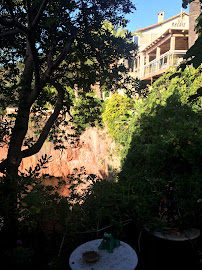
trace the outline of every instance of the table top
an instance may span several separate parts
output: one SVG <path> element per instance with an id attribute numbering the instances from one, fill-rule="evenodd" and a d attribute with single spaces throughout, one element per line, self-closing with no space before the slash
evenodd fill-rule
<path id="1" fill-rule="evenodd" d="M 176 233 L 169 232 L 169 229 L 166 233 L 166 231 L 162 232 L 156 231 L 151 233 L 155 236 L 162 239 L 173 241 L 182 241 L 193 240 L 199 237 L 200 235 L 200 231 L 199 229 L 191 228 L 189 229 L 180 231 Z M 148 231 L 150 230 L 146 227 L 144 228 Z"/>
<path id="2" fill-rule="evenodd" d="M 136 253 L 134 249 L 129 245 L 122 241 L 120 241 L 120 245 L 119 247 L 114 249 L 113 253 L 108 253 L 107 250 L 98 250 L 98 247 L 103 239 L 97 239 L 85 243 L 75 249 L 70 256 L 69 260 L 69 264 L 72 270 L 128 270 L 134 270 L 136 267 L 138 262 L 138 258 Z M 95 251 L 100 254 L 99 260 L 93 263 L 86 263 L 82 258 L 82 254 L 87 251 Z"/>

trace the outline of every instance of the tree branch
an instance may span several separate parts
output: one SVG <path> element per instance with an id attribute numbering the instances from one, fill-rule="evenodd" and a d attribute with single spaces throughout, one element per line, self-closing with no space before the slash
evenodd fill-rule
<path id="1" fill-rule="evenodd" d="M 47 59 L 48 68 L 52 65 L 52 61 L 54 48 L 56 44 L 56 43 L 55 39 L 54 41 L 52 41 L 51 47 L 48 54 Z"/>
<path id="2" fill-rule="evenodd" d="M 21 154 L 23 158 L 31 156 L 39 152 L 45 141 L 46 140 L 51 128 L 52 128 L 53 125 L 55 120 L 56 120 L 63 106 L 63 102 L 65 91 L 62 86 L 58 83 L 54 82 L 51 81 L 51 84 L 55 87 L 58 92 L 58 97 L 54 111 L 46 123 L 41 133 L 37 142 L 31 147 L 29 149 L 23 150 Z"/>
<path id="3" fill-rule="evenodd" d="M 6 0 L 6 2 L 8 6 L 9 11 L 11 15 L 12 20 L 15 21 L 15 17 L 13 11 L 13 5 L 12 1 L 8 0 Z"/>
<path id="4" fill-rule="evenodd" d="M 15 26 L 20 30 L 27 34 L 28 32 L 28 28 L 23 25 L 20 23 L 16 21 L 13 11 L 13 4 L 11 0 L 6 0 L 7 6 L 8 4 L 8 9 L 10 13 L 12 20 L 5 20 L 4 18 L 0 18 L 0 24 L 2 24 L 4 26 L 14 27 Z"/>
<path id="5" fill-rule="evenodd" d="M 43 77 L 41 81 L 44 82 L 48 81 L 47 80 L 50 76 L 53 70 L 57 68 L 61 63 L 64 59 L 70 49 L 73 42 L 76 37 L 77 33 L 76 30 L 69 38 L 65 44 L 61 53 L 54 62 L 51 62 L 49 61 L 50 66 L 48 66 L 47 70 L 44 72 Z"/>
<path id="6" fill-rule="evenodd" d="M 31 27 L 31 20 L 32 16 L 31 13 L 31 7 L 30 0 L 27 0 L 27 8 L 28 22 L 28 26 Z"/>
<path id="7" fill-rule="evenodd" d="M 0 16 L 0 23 L 2 26 L 9 27 L 16 27 L 24 33 L 27 34 L 29 32 L 28 28 L 19 23 L 19 22 L 11 20 L 6 20 L 5 18 L 1 18 Z"/>
<path id="8" fill-rule="evenodd" d="M 34 28 L 38 23 L 42 14 L 45 9 L 48 2 L 48 0 L 43 0 L 43 1 L 36 16 L 35 17 L 32 23 L 31 28 Z"/>
<path id="9" fill-rule="evenodd" d="M 24 32 L 23 32 L 18 29 L 12 29 L 14 30 L 5 31 L 1 33 L 0 34 L 0 38 L 9 36 L 18 34 L 19 33 L 23 33 L 24 35 Z"/>
<path id="10" fill-rule="evenodd" d="M 56 60 L 53 62 L 53 66 L 52 66 L 54 69 L 57 68 L 64 59 L 70 49 L 73 42 L 76 37 L 77 32 L 76 32 L 72 34 L 67 41 L 64 46 L 63 50 Z"/>
<path id="11" fill-rule="evenodd" d="M 38 89 L 40 88 L 40 79 L 39 62 L 38 55 L 35 45 L 35 41 L 32 35 L 32 33 L 30 33 L 30 35 L 28 37 L 30 47 L 32 55 L 34 67 L 35 77 L 35 88 Z"/>

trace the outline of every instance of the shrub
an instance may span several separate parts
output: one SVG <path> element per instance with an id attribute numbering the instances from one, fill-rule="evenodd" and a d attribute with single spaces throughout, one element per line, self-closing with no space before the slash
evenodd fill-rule
<path id="1" fill-rule="evenodd" d="M 114 94 L 111 99 L 107 101 L 105 109 L 102 115 L 103 122 L 107 125 L 108 132 L 109 132 L 113 139 L 122 144 L 124 144 L 125 136 L 127 136 L 127 132 L 129 121 L 132 117 L 134 104 L 134 101 L 128 97 L 117 94 Z"/>
<path id="2" fill-rule="evenodd" d="M 126 145 L 124 156 L 122 163 L 122 171 L 120 174 L 120 183 L 126 185 L 130 183 L 135 193 L 138 197 L 136 208 L 143 222 L 153 221 L 154 216 L 158 217 L 158 208 L 160 200 L 165 194 L 165 186 L 171 179 L 174 183 L 175 196 L 178 201 L 181 217 L 178 221 L 178 226 L 186 227 L 196 225 L 198 217 L 197 208 L 197 201 L 200 195 L 200 187 L 202 176 L 201 162 L 202 162 L 202 128 L 202 116 L 200 106 L 200 98 L 191 103 L 188 102 L 190 95 L 195 94 L 200 83 L 200 78 L 197 70 L 191 69 L 187 69 L 181 73 L 179 78 L 175 76 L 171 77 L 172 73 L 168 72 L 158 80 L 154 84 L 147 98 L 136 105 L 138 114 L 130 121 L 128 141 Z"/>
<path id="3" fill-rule="evenodd" d="M 76 132 L 81 135 L 82 131 L 84 131 L 87 126 L 94 126 L 97 124 L 101 124 L 102 104 L 102 100 L 99 99 L 94 97 L 89 94 L 84 97 L 80 98 L 79 99 L 75 101 L 75 105 L 73 111 L 72 110 L 73 123 L 76 124 Z"/>

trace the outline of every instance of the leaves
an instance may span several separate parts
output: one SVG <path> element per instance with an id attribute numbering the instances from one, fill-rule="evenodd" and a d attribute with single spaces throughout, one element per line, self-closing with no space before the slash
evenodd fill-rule
<path id="1" fill-rule="evenodd" d="M 182 0 L 182 4 L 183 8 L 187 8 L 188 4 L 196 0 Z M 199 1 L 202 2 L 201 0 Z"/>
<path id="2" fill-rule="evenodd" d="M 22 158 L 38 152 L 48 136 L 56 142 L 56 148 L 62 148 L 62 137 L 53 135 L 50 129 L 58 124 L 60 111 L 64 108 L 63 112 L 70 113 L 70 107 L 73 105 L 69 96 L 75 85 L 82 91 L 82 96 L 91 91 L 91 86 L 97 82 L 109 89 L 115 81 L 121 78 L 120 72 L 127 72 L 126 68 L 116 63 L 123 57 L 131 58 L 136 46 L 130 39 L 130 33 L 124 33 L 124 37 L 112 35 L 109 31 L 103 28 L 103 24 L 106 20 L 115 25 L 127 26 L 124 15 L 131 12 L 135 8 L 130 0 L 102 1 L 98 0 L 94 1 L 82 0 L 77 1 L 43 0 L 34 1 L 10 1 L 11 5 L 1 4 L 0 9 L 0 44 L 1 48 L 0 55 L 0 64 L 1 68 L 0 83 L 0 100 L 3 110 L 7 105 L 17 106 L 18 110 L 10 138 L 9 151 L 12 155 L 9 161 L 18 160 L 19 165 Z M 29 119 L 31 107 L 36 114 L 40 113 L 42 117 L 47 106 L 55 109 L 44 125 L 39 126 L 37 131 L 38 139 L 34 138 L 28 133 Z M 81 119 L 78 113 L 76 117 L 82 121 L 81 127 L 90 121 L 92 125 L 94 120 L 90 120 L 89 112 L 86 119 Z M 99 108 L 95 103 L 91 103 L 95 108 L 91 113 L 98 115 Z M 29 148 L 22 152 L 23 143 Z M 52 90 L 50 84 L 54 86 L 57 91 Z"/>
<path id="3" fill-rule="evenodd" d="M 72 120 L 73 122 L 76 126 L 75 130 L 76 134 L 80 134 L 84 131 L 87 126 L 94 126 L 97 124 L 101 124 L 102 103 L 101 99 L 96 98 L 89 94 L 87 95 L 77 100 L 76 99 L 75 105 L 72 111 Z"/>
<path id="4" fill-rule="evenodd" d="M 194 45 L 190 48 L 184 56 L 184 58 L 186 61 L 179 66 L 179 69 L 185 69 L 186 66 L 193 65 L 193 67 L 197 69 L 200 66 L 202 62 L 202 36 L 200 36 L 196 41 Z"/>
<path id="5" fill-rule="evenodd" d="M 166 73 L 154 83 L 148 94 L 148 97 L 136 103 L 136 114 L 130 122 L 126 145 L 122 162 L 122 170 L 119 176 L 119 180 L 121 184 L 130 184 L 139 198 L 137 201 L 137 206 L 138 212 L 143 223 L 148 222 L 154 222 L 154 217 L 158 217 L 158 209 L 160 200 L 165 196 L 165 187 L 168 181 L 174 180 L 174 195 L 177 199 L 179 203 L 181 211 L 181 216 L 178 225 L 183 227 L 190 226 L 196 221 L 197 214 L 194 210 L 196 206 L 197 197 L 200 196 L 199 188 L 201 183 L 201 177 L 202 173 L 200 164 L 202 159 L 201 151 L 198 150 L 202 147 L 201 127 L 202 123 L 200 103 L 200 98 L 196 99 L 189 103 L 190 96 L 195 95 L 200 84 L 200 75 L 199 71 L 192 68 L 187 68 L 183 71 L 180 71 L 180 77 L 171 76 L 175 71 Z M 189 204 L 185 203 L 188 199 Z"/>
<path id="6" fill-rule="evenodd" d="M 120 142 L 124 141 L 124 137 L 122 133 L 124 130 L 127 134 L 127 129 L 129 120 L 132 116 L 132 111 L 134 102 L 133 101 L 133 100 L 124 95 L 124 96 L 118 94 L 114 94 L 107 102 L 105 109 L 102 115 L 103 121 L 107 125 L 108 131 L 112 137 L 114 139 Z M 123 138 L 120 138 L 122 134 Z"/>

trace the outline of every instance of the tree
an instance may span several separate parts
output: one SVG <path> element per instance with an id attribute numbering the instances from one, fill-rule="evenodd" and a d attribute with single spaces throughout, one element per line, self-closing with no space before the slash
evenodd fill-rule
<path id="1" fill-rule="evenodd" d="M 119 26 L 115 26 L 111 23 L 109 21 L 105 21 L 103 25 L 103 28 L 108 30 L 108 31 L 112 33 L 113 36 L 121 38 L 125 38 L 128 34 L 128 30 L 126 28 L 125 30 L 123 25 Z"/>
<path id="2" fill-rule="evenodd" d="M 78 84 L 82 85 L 85 91 L 91 83 L 97 80 L 96 75 L 105 78 L 110 75 L 108 71 L 109 64 L 113 65 L 114 54 L 120 59 L 122 53 L 130 55 L 127 51 L 128 47 L 123 48 L 123 43 L 121 44 L 122 48 L 113 41 L 108 31 L 100 31 L 103 21 L 107 19 L 114 23 L 122 22 L 123 18 L 123 14 L 130 12 L 134 7 L 130 1 L 89 1 L 50 1 L 46 0 L 42 1 L 15 1 L 7 0 L 1 6 L 0 12 L 1 38 L 1 64 L 7 70 L 10 82 L 17 92 L 18 106 L 18 112 L 16 118 L 14 127 L 11 135 L 7 159 L 0 164 L 1 171 L 5 170 L 9 174 L 17 173 L 17 169 L 22 159 L 38 152 L 42 146 L 54 122 L 65 104 L 68 112 L 70 100 L 64 89 L 64 85 L 71 85 L 74 83 L 73 70 L 76 69 L 80 71 L 81 75 Z M 38 98 L 46 98 L 44 87 L 48 84 L 54 86 L 57 91 L 57 101 L 54 106 L 54 112 L 50 117 L 43 129 L 37 142 L 29 148 L 22 151 L 21 149 L 28 129 L 28 124 L 31 107 L 37 102 L 41 105 Z M 16 64 L 20 62 L 23 63 L 23 72 L 19 74 L 19 69 Z M 6 88 L 1 79 L 1 85 Z M 14 92 L 7 92 L 11 96 Z M 99 69 L 99 73 L 95 72 Z"/>
<path id="3" fill-rule="evenodd" d="M 90 85 L 98 81 L 103 81 L 117 74 L 118 67 L 113 60 L 123 56 L 130 57 L 133 46 L 122 39 L 121 43 L 116 41 L 107 30 L 102 29 L 103 22 L 107 20 L 114 24 L 122 24 L 125 15 L 133 10 L 134 6 L 130 0 L 123 1 L 119 0 L 66 0 L 6 0 L 0 3 L 0 65 L 3 74 L 0 78 L 0 91 L 3 95 L 3 99 L 12 98 L 17 106 L 17 112 L 10 136 L 7 158 L 0 163 L 0 171 L 6 175 L 5 188 L 11 207 L 8 213 L 13 218 L 17 204 L 18 168 L 23 158 L 33 155 L 39 151 L 59 116 L 63 113 L 69 112 L 71 104 L 67 86 L 72 86 L 76 84 L 83 89 L 83 96 L 90 89 Z M 41 130 L 37 139 L 27 146 L 23 147 L 29 127 L 29 120 L 32 109 L 42 111 L 47 101 L 51 103 L 54 110 Z M 56 88 L 50 95 L 47 86 Z M 79 78 L 74 77 L 75 71 L 79 71 Z M 17 221 L 15 217 L 13 225 Z"/>

